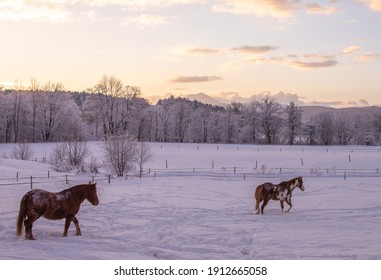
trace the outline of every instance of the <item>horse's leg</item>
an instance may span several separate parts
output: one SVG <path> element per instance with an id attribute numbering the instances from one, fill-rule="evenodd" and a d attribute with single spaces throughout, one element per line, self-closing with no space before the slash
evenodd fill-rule
<path id="1" fill-rule="evenodd" d="M 281 210 L 283 214 L 284 211 L 284 201 L 282 200 L 280 200 Z"/>
<path id="2" fill-rule="evenodd" d="M 285 200 L 288 205 L 289 205 L 289 209 L 287 210 L 286 211 L 287 214 L 291 209 L 293 206 L 290 198 L 288 201 L 287 199 Z"/>
<path id="3" fill-rule="evenodd" d="M 64 228 L 63 237 L 66 237 L 68 232 L 69 227 L 72 220 L 72 216 L 68 216 L 67 218 L 66 216 L 65 224 Z"/>
<path id="4" fill-rule="evenodd" d="M 263 214 L 264 209 L 267 204 L 269 200 L 270 199 L 264 198 L 263 203 L 261 209 L 261 214 Z"/>
<path id="5" fill-rule="evenodd" d="M 256 202 L 256 209 L 255 207 L 256 211 L 257 209 L 256 214 L 259 214 L 260 212 L 260 206 L 259 208 L 260 203 L 262 200 L 263 199 L 258 199 L 257 197 Z"/>
<path id="6" fill-rule="evenodd" d="M 25 231 L 25 239 L 30 240 L 35 240 L 34 236 L 33 238 L 32 229 L 33 221 L 32 221 L 29 219 L 28 219 L 24 221 Z"/>
<path id="7" fill-rule="evenodd" d="M 64 230 L 63 237 L 66 237 L 68 232 L 69 227 L 72 220 L 76 228 L 76 235 L 79 236 L 81 235 L 81 231 L 79 225 L 79 223 L 76 217 L 74 216 L 68 216 L 65 221 L 65 226 Z"/>
<path id="8" fill-rule="evenodd" d="M 25 238 L 28 240 L 35 240 L 35 239 L 32 232 L 33 223 L 41 216 L 41 214 L 33 210 L 27 212 L 27 217 L 28 217 L 25 221 L 24 219 L 25 233 Z"/>
<path id="9" fill-rule="evenodd" d="M 79 225 L 79 223 L 76 217 L 74 216 L 72 219 L 72 220 L 75 225 L 76 229 L 76 234 L 77 236 L 81 236 L 82 235 L 81 232 Z"/>
<path id="10" fill-rule="evenodd" d="M 24 222 L 25 230 L 25 238 L 28 240 L 35 240 L 34 236 L 33 235 L 32 230 L 33 222 L 37 220 L 39 217 L 40 216 L 36 217 L 32 215 L 28 215 L 28 220 L 27 218 Z"/>

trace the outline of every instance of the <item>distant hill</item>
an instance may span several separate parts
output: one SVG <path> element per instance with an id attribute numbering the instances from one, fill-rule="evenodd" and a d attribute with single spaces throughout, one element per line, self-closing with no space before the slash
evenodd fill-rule
<path id="1" fill-rule="evenodd" d="M 365 115 L 369 114 L 370 115 L 381 114 L 381 107 L 375 106 L 358 107 L 342 108 L 335 108 L 320 106 L 301 106 L 302 112 L 302 122 L 306 122 L 310 121 L 311 117 L 315 115 L 315 116 L 321 113 L 328 112 L 333 113 L 331 114 L 338 115 L 343 113 L 345 114 L 349 117 L 352 118 L 356 116 L 357 115 Z"/>
<path id="2" fill-rule="evenodd" d="M 195 94 L 190 94 L 183 97 L 190 99 L 191 100 L 196 100 L 202 103 L 216 106 L 220 106 L 224 107 L 228 104 L 219 101 L 208 95 L 204 93 L 199 93 Z"/>
<path id="3" fill-rule="evenodd" d="M 330 112 L 335 115 L 343 113 L 348 115 L 351 119 L 357 115 L 364 115 L 369 114 L 373 115 L 378 113 L 381 114 L 381 107 L 375 106 L 358 107 L 342 108 L 336 108 L 320 106 L 300 106 L 302 110 L 302 121 L 306 122 L 310 121 L 311 117 L 319 114 L 325 112 Z M 199 93 L 195 94 L 191 94 L 182 96 L 191 100 L 196 100 L 203 103 L 208 104 L 225 107 L 228 103 L 223 102 L 216 99 L 204 93 Z"/>

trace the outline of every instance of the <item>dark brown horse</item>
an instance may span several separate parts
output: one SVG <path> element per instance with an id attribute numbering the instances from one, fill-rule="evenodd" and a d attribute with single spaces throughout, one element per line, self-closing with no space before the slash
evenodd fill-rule
<path id="1" fill-rule="evenodd" d="M 262 215 L 264 209 L 267 204 L 271 199 L 275 200 L 279 200 L 281 205 L 282 213 L 284 212 L 284 201 L 290 206 L 286 213 L 290 211 L 293 206 L 291 199 L 293 190 L 298 187 L 301 191 L 305 190 L 303 183 L 302 177 L 298 177 L 288 181 L 284 181 L 276 185 L 269 182 L 263 184 L 258 186 L 255 191 L 256 205 L 257 214 L 261 213 Z M 260 210 L 259 205 L 262 200 L 263 202 Z"/>
<path id="2" fill-rule="evenodd" d="M 38 218 L 42 216 L 48 219 L 53 220 L 66 219 L 63 236 L 67 236 L 68 229 L 72 221 L 75 225 L 77 235 L 81 235 L 81 232 L 77 218 L 75 216 L 79 211 L 81 203 L 86 199 L 93 205 L 98 205 L 99 202 L 96 190 L 96 183 L 90 184 L 77 185 L 57 193 L 54 193 L 43 190 L 35 189 L 30 191 L 24 195 L 21 201 L 19 213 L 17 221 L 17 235 L 22 235 L 22 224 L 24 221 L 25 231 L 25 239 L 34 240 L 32 232 L 32 225 Z"/>

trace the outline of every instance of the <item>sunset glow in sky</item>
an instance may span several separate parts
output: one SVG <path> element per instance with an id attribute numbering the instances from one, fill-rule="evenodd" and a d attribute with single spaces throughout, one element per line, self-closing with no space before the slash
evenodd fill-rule
<path id="1" fill-rule="evenodd" d="M 280 92 L 298 97 L 300 104 L 321 104 L 341 106 L 381 105 L 381 0 L 156 0 L 0 0 L 0 83 L 8 89 L 16 80 L 27 88 L 33 78 L 44 84 L 49 81 L 63 83 L 66 89 L 80 91 L 93 86 L 105 75 L 112 75 L 120 79 L 127 85 L 139 86 L 144 96 L 160 96 L 170 93 L 176 96 L 203 92 L 211 96 L 236 96 L 247 97 L 267 91 L 276 94 Z"/>

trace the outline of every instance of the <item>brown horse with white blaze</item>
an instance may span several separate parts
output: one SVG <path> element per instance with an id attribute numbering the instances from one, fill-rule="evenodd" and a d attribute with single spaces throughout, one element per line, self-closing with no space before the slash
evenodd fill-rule
<path id="1" fill-rule="evenodd" d="M 38 218 L 42 216 L 50 220 L 59 220 L 65 218 L 65 223 L 63 235 L 65 237 L 66 236 L 71 222 L 73 222 L 76 228 L 76 234 L 81 236 L 81 232 L 78 221 L 76 217 L 81 205 L 86 199 L 93 205 L 98 205 L 99 203 L 96 188 L 96 183 L 92 184 L 89 181 L 89 184 L 77 185 L 60 192 L 54 193 L 43 190 L 37 189 L 32 190 L 24 195 L 20 203 L 20 208 L 17 223 L 17 235 L 22 235 L 22 225 L 24 222 L 25 230 L 25 239 L 34 240 L 32 229 L 33 224 Z"/>
<path id="2" fill-rule="evenodd" d="M 264 208 L 270 200 L 279 200 L 280 202 L 282 213 L 284 212 L 284 201 L 290 206 L 286 213 L 290 211 L 293 206 L 291 201 L 292 193 L 295 188 L 299 188 L 302 192 L 305 190 L 302 177 L 298 177 L 288 181 L 284 181 L 276 185 L 272 183 L 268 182 L 258 186 L 256 189 L 255 194 L 256 202 L 256 206 L 255 210 L 257 210 L 256 214 L 263 213 Z M 259 210 L 259 204 L 263 201 L 261 208 Z"/>

